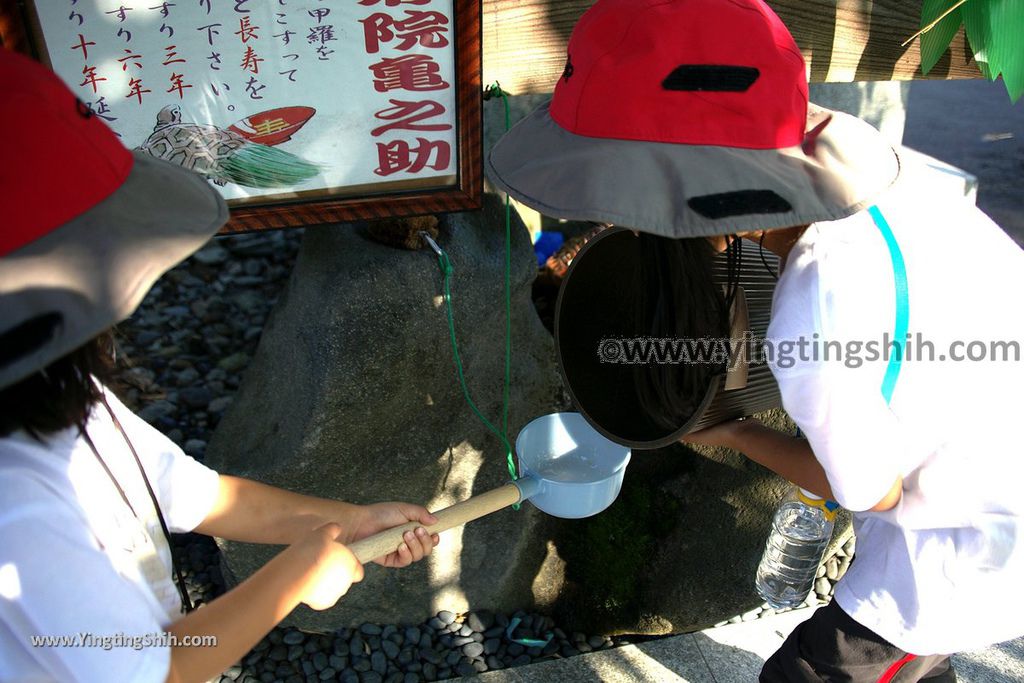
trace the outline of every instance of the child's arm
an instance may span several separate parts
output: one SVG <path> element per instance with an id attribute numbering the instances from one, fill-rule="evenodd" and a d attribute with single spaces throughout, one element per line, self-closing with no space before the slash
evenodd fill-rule
<path id="1" fill-rule="evenodd" d="M 200 533 L 246 542 L 278 544 L 291 544 L 327 523 L 336 523 L 342 528 L 338 541 L 347 544 L 382 530 L 417 520 L 426 527 L 437 521 L 424 507 L 407 503 L 380 503 L 364 506 L 298 494 L 243 478 L 220 474 L 218 493 L 213 508 L 195 530 Z M 419 560 L 429 553 L 438 538 L 418 529 L 418 534 L 406 533 L 406 542 L 393 553 L 376 561 L 386 566 L 402 567 Z"/>
<path id="2" fill-rule="evenodd" d="M 216 647 L 172 647 L 168 682 L 177 683 L 209 680 L 236 662 L 301 602 L 315 609 L 327 609 L 346 593 L 351 584 L 362 579 L 363 569 L 350 551 L 338 541 L 343 532 L 337 524 L 328 524 L 305 534 L 300 540 L 283 551 L 240 585 L 207 605 L 174 622 L 167 630 L 181 642 L 185 636 L 216 636 Z"/>
<path id="3" fill-rule="evenodd" d="M 683 440 L 690 443 L 727 447 L 741 452 L 749 458 L 768 468 L 789 481 L 821 497 L 835 499 L 824 469 L 818 461 L 806 439 L 791 436 L 765 426 L 755 419 L 729 421 L 688 435 Z M 886 494 L 870 511 L 888 511 L 898 503 L 902 492 L 902 478 L 900 476 Z"/>
<path id="4" fill-rule="evenodd" d="M 331 607 L 363 574 L 362 567 L 343 544 L 413 520 L 430 526 L 437 520 L 420 506 L 404 503 L 381 503 L 365 506 L 302 495 L 242 478 L 219 475 L 217 501 L 195 531 L 248 542 L 290 544 L 288 548 L 232 591 L 172 624 L 168 631 L 180 639 L 187 635 L 217 637 L 217 648 L 172 647 L 172 661 L 168 681 L 205 681 L 237 661 L 302 601 L 317 610 Z M 415 535 L 407 531 L 406 542 L 395 552 L 377 561 L 386 566 L 405 566 L 429 554 L 437 540 L 420 527 Z"/>

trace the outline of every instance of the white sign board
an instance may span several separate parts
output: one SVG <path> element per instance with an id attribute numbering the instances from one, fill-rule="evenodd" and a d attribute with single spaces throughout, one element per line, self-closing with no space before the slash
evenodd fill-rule
<path id="1" fill-rule="evenodd" d="M 205 175 L 234 204 L 339 196 L 452 185 L 457 173 L 455 30 L 452 0 L 36 0 L 33 4 L 51 66 L 96 114 L 102 117 L 128 146 L 181 164 Z"/>

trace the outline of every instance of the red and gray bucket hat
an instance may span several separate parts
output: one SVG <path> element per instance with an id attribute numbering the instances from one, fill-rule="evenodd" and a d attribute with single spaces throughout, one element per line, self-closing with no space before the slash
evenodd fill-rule
<path id="1" fill-rule="evenodd" d="M 485 168 L 495 184 L 517 200 L 551 217 L 617 224 L 668 237 L 698 237 L 784 227 L 843 218 L 867 207 L 900 173 L 896 153 L 878 131 L 855 117 L 809 105 L 805 62 L 792 37 L 777 15 L 761 0 L 599 0 L 580 19 L 570 39 L 565 70 L 551 99 L 511 129 L 490 152 Z"/>
<path id="2" fill-rule="evenodd" d="M 205 179 L 181 167 L 125 148 L 113 132 L 47 68 L 24 56 L 0 48 L 0 129 L 11 132 L 4 140 L 5 163 L 0 166 L 0 197 L 5 213 L 0 239 L 0 388 L 13 385 L 131 315 L 155 280 L 206 242 L 228 220 L 228 209 L 222 197 Z"/>

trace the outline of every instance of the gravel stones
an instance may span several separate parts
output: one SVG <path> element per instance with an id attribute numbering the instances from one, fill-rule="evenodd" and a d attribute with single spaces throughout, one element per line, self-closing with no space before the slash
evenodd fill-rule
<path id="1" fill-rule="evenodd" d="M 838 579 L 838 569 L 839 563 L 837 557 L 831 557 L 825 563 L 826 570 L 825 575 L 829 581 L 834 581 Z"/>
<path id="2" fill-rule="evenodd" d="M 367 653 L 368 649 L 360 635 L 356 634 L 349 642 L 349 652 L 351 656 L 356 657 Z"/>
<path id="3" fill-rule="evenodd" d="M 302 632 L 295 630 L 289 630 L 282 636 L 282 642 L 287 645 L 296 645 L 300 644 L 305 640 L 305 636 Z"/>
<path id="4" fill-rule="evenodd" d="M 212 414 L 218 415 L 224 412 L 231 404 L 233 399 L 229 396 L 223 396 L 212 399 L 207 406 L 207 411 Z"/>
<path id="5" fill-rule="evenodd" d="M 472 659 L 477 657 L 483 654 L 484 648 L 481 643 L 471 642 L 462 646 L 462 651 L 463 655 Z"/>
<path id="6" fill-rule="evenodd" d="M 196 409 L 205 409 L 213 399 L 211 391 L 205 387 L 199 386 L 187 386 L 179 391 L 178 396 L 179 402 L 187 408 Z M 192 381 L 199 378 L 197 376 Z"/>
<path id="7" fill-rule="evenodd" d="M 230 252 L 215 243 L 211 244 L 195 253 L 191 258 L 195 261 L 203 265 L 210 266 L 219 265 L 228 260 L 231 256 Z"/>
<path id="8" fill-rule="evenodd" d="M 231 395 L 238 386 L 237 374 L 247 366 L 258 339 L 244 336 L 254 325 L 262 328 L 290 273 L 302 234 L 302 230 L 215 238 L 206 247 L 164 275 L 149 292 L 135 314 L 119 327 L 119 348 L 134 366 L 119 370 L 120 387 L 115 385 L 126 404 L 201 461 L 212 432 L 231 402 Z M 274 246 L 264 254 L 243 256 L 253 242 Z M 239 278 L 259 276 L 240 284 Z"/>
<path id="9" fill-rule="evenodd" d="M 177 411 L 177 406 L 165 400 L 159 400 L 145 406 L 138 411 L 138 415 L 143 419 L 151 424 L 158 424 L 162 418 L 172 415 Z"/>
<path id="10" fill-rule="evenodd" d="M 479 611 L 477 612 L 471 612 L 467 615 L 466 624 L 473 632 L 484 633 L 494 624 L 494 616 L 492 612 L 486 611 Z"/>
<path id="11" fill-rule="evenodd" d="M 196 458 L 201 458 L 205 452 L 207 442 L 201 439 L 197 439 L 193 438 L 186 441 L 183 446 L 183 450 L 188 454 Z"/>
<path id="12" fill-rule="evenodd" d="M 382 650 L 387 658 L 393 660 L 399 656 L 400 649 L 397 644 L 390 640 L 383 640 L 381 646 L 382 646 Z"/>
<path id="13" fill-rule="evenodd" d="M 228 356 L 217 362 L 217 367 L 228 373 L 236 373 L 242 370 L 248 365 L 250 358 L 248 354 L 239 352 Z"/>

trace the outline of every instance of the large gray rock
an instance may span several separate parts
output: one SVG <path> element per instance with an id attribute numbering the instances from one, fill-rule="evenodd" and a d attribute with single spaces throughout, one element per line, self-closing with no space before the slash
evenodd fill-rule
<path id="1" fill-rule="evenodd" d="M 456 378 L 437 258 L 432 251 L 411 252 L 389 248 L 368 240 L 359 226 L 329 226 L 307 229 L 293 276 L 270 320 L 238 394 L 208 446 L 207 463 L 223 472 L 241 475 L 303 493 L 364 503 L 404 499 L 438 509 L 500 485 L 508 480 L 504 449 L 469 411 Z M 364 623 L 418 623 L 438 609 L 511 609 L 551 603 L 559 589 L 557 557 L 548 557 L 549 519 L 527 504 L 520 511 L 506 510 L 446 534 L 429 560 L 399 571 L 368 566 L 365 579 L 330 611 L 296 610 L 291 621 L 307 629 L 327 630 Z M 442 223 L 440 239 L 454 266 L 451 288 L 460 350 L 472 396 L 485 416 L 500 426 L 504 351 L 504 211 L 498 198 L 488 194 L 484 211 L 451 215 Z M 539 323 L 529 298 L 536 265 L 525 228 L 515 219 L 513 228 L 513 344 L 510 431 L 512 438 L 528 420 L 551 411 L 558 389 L 551 338 Z M 223 541 L 221 548 L 229 573 L 242 580 L 265 562 L 279 549 Z"/>
<path id="2" fill-rule="evenodd" d="M 357 226 L 308 228 L 292 280 L 272 316 L 240 390 L 208 446 L 206 461 L 218 469 L 306 493 L 363 503 L 406 499 L 437 509 L 498 486 L 507 480 L 503 449 L 468 410 L 456 380 L 441 293 L 441 279 L 434 253 L 398 251 L 369 241 Z M 591 633 L 621 632 L 658 634 L 699 629 L 758 606 L 753 579 L 776 503 L 785 486 L 781 479 L 732 451 L 678 447 L 634 453 L 619 499 L 601 515 L 585 520 L 561 520 L 543 515 L 527 503 L 519 511 L 505 510 L 446 534 L 430 559 L 399 571 L 368 566 L 365 579 L 328 612 L 298 609 L 289 621 L 308 630 L 327 630 L 364 623 L 419 623 L 436 611 L 531 609 L 553 612 L 563 627 Z M 455 266 L 452 289 L 460 348 L 473 397 L 491 421 L 499 421 L 503 364 L 503 211 L 499 199 L 489 195 L 483 212 L 452 215 L 442 225 L 440 239 Z M 551 339 L 537 319 L 528 297 L 535 266 L 521 222 L 513 223 L 513 366 L 511 437 L 531 418 L 553 411 L 559 396 Z M 278 549 L 222 541 L 227 573 L 243 579 L 265 563 Z M 779 428 L 794 429 L 779 410 L 762 417 Z"/>
<path id="3" fill-rule="evenodd" d="M 218 469 L 306 493 L 363 503 L 406 499 L 437 509 L 498 486 L 507 479 L 503 449 L 468 410 L 455 377 L 437 263 L 432 252 L 406 252 L 371 243 L 357 226 L 308 228 L 294 275 L 267 327 L 242 386 L 208 447 L 207 462 Z M 527 503 L 445 533 L 431 559 L 397 571 L 368 566 L 365 579 L 330 611 L 297 610 L 289 621 L 308 630 L 327 630 L 364 623 L 418 623 L 439 610 L 536 608 L 554 612 L 562 626 L 589 633 L 669 633 L 703 628 L 759 605 L 752 579 L 784 481 L 732 451 L 679 447 L 634 453 L 619 499 L 601 515 L 585 520 L 561 520 L 543 515 Z M 484 212 L 453 215 L 442 225 L 441 238 L 455 268 L 452 290 L 460 348 L 472 394 L 487 417 L 499 421 L 503 366 L 502 209 L 496 197 L 488 195 Z M 553 410 L 559 393 L 550 336 L 541 328 L 529 300 L 529 284 L 536 270 L 521 223 L 513 223 L 513 369 L 510 432 L 512 438 L 529 419 Z M 242 580 L 263 564 L 279 549 L 222 541 L 228 574 Z M 781 429 L 794 429 L 779 410 L 762 417 Z"/>

